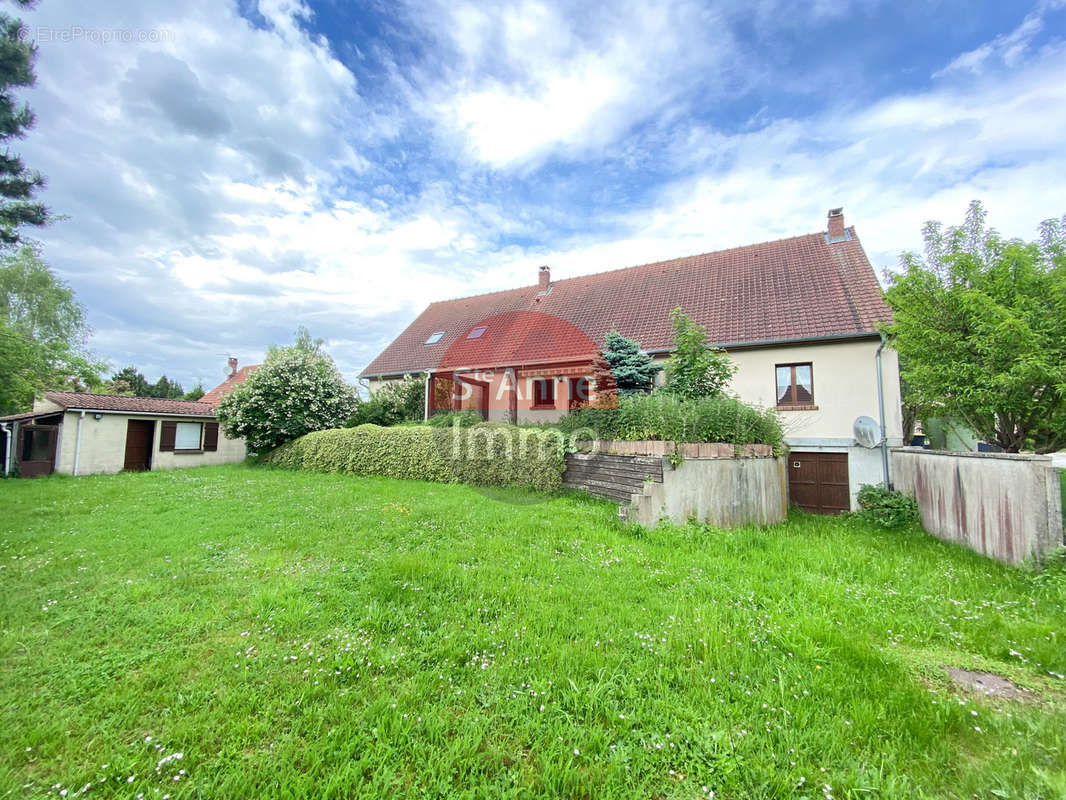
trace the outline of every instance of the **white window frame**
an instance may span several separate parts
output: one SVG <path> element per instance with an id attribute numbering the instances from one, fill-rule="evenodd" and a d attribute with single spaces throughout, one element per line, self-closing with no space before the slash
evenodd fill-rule
<path id="1" fill-rule="evenodd" d="M 180 421 L 176 423 L 175 434 L 175 452 L 197 452 L 202 451 L 203 441 L 203 423 L 199 422 L 182 422 Z M 195 444 L 191 446 L 193 438 L 193 428 L 195 428 Z M 184 429 L 185 435 L 184 440 L 182 433 Z"/>

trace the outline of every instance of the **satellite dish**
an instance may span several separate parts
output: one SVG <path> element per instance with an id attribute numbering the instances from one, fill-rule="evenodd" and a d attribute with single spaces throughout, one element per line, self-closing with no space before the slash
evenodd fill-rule
<path id="1" fill-rule="evenodd" d="M 853 431 L 856 442 L 861 446 L 868 448 L 873 448 L 878 446 L 881 442 L 881 434 L 879 425 L 874 419 L 868 416 L 860 416 L 853 422 Z"/>

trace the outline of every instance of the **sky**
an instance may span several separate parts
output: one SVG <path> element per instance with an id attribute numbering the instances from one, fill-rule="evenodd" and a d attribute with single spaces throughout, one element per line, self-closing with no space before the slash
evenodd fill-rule
<path id="1" fill-rule="evenodd" d="M 877 270 L 897 266 L 900 251 L 919 249 L 924 221 L 960 222 L 970 200 L 981 199 L 1000 233 L 1034 240 L 1038 222 L 1066 211 L 1066 0 L 979 3 L 911 0 L 779 0 L 568 2 L 212 0 L 44 0 L 22 17 L 39 46 L 36 87 L 21 93 L 37 114 L 37 126 L 15 149 L 49 180 L 42 199 L 63 219 L 39 233 L 44 259 L 75 291 L 88 310 L 92 350 L 116 368 L 133 363 L 153 381 L 163 372 L 187 387 L 220 383 L 227 356 L 257 364 L 270 344 L 287 344 L 300 324 L 321 338 L 349 382 L 431 301 L 532 284 L 542 263 L 557 279 L 823 230 L 828 208 L 842 206 Z"/>

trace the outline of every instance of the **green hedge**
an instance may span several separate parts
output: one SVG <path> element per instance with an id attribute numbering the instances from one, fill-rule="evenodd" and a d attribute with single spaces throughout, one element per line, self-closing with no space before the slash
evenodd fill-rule
<path id="1" fill-rule="evenodd" d="M 367 424 L 351 428 L 326 430 L 308 434 L 278 448 L 264 458 L 264 462 L 285 468 L 388 477 L 485 486 L 515 486 L 550 492 L 560 489 L 565 463 L 564 439 L 557 432 L 522 429 L 513 426 L 485 424 L 468 427 L 439 428 L 428 426 L 383 427 Z"/>
<path id="2" fill-rule="evenodd" d="M 783 428 L 775 411 L 757 408 L 727 396 L 685 399 L 661 393 L 621 397 L 618 409 L 585 408 L 572 412 L 559 421 L 557 427 L 567 435 L 588 428 L 600 439 L 640 440 L 663 440 L 681 442 L 721 442 L 739 444 L 770 444 L 778 454 L 783 447 Z"/>

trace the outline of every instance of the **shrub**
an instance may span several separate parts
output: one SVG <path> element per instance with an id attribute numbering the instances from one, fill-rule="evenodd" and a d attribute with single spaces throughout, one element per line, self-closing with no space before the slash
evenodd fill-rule
<path id="1" fill-rule="evenodd" d="M 663 390 L 681 397 L 691 399 L 720 396 L 738 367 L 728 357 L 725 351 L 708 345 L 705 331 L 688 317 L 678 306 L 670 314 L 674 330 L 675 345 L 666 366 L 666 384 Z"/>
<path id="2" fill-rule="evenodd" d="M 783 445 L 783 429 L 775 411 L 759 409 L 728 396 L 685 399 L 663 393 L 637 395 L 621 398 L 618 409 L 583 408 L 570 413 L 558 422 L 559 429 L 568 434 L 589 428 L 599 439 L 670 440 L 680 442 L 725 442 L 739 444 L 770 444 L 779 455 Z"/>
<path id="3" fill-rule="evenodd" d="M 368 399 L 361 401 L 358 408 L 347 423 L 349 427 L 364 424 L 372 424 L 384 426 L 398 425 L 407 422 L 422 422 L 425 414 L 425 381 L 422 377 L 407 375 L 402 380 L 384 383 L 373 392 Z"/>
<path id="4" fill-rule="evenodd" d="M 386 427 L 367 424 L 351 428 L 314 432 L 278 448 L 263 459 L 267 463 L 286 468 L 423 480 L 444 483 L 462 483 L 479 486 L 517 486 L 543 491 L 559 490 L 565 465 L 564 437 L 557 431 L 538 431 L 497 424 L 444 428 L 422 425 Z"/>
<path id="5" fill-rule="evenodd" d="M 915 499 L 901 492 L 874 485 L 862 485 L 856 497 L 860 508 L 853 516 L 875 525 L 885 528 L 893 528 L 919 521 L 918 507 Z"/>
<path id="6" fill-rule="evenodd" d="M 306 329 L 300 327 L 295 345 L 271 348 L 262 366 L 250 374 L 246 381 L 221 400 L 217 409 L 219 422 L 226 435 L 232 438 L 244 438 L 251 454 L 263 453 L 309 432 L 340 426 L 353 413 L 357 402 L 353 388 L 345 384 L 332 359 L 320 350 L 321 340 L 314 341 Z"/>
<path id="7" fill-rule="evenodd" d="M 440 413 L 433 416 L 427 421 L 429 425 L 435 427 L 443 427 L 448 428 L 456 426 L 463 428 L 471 427 L 482 423 L 482 417 L 478 412 L 471 410 L 463 410 L 450 412 Z"/>

